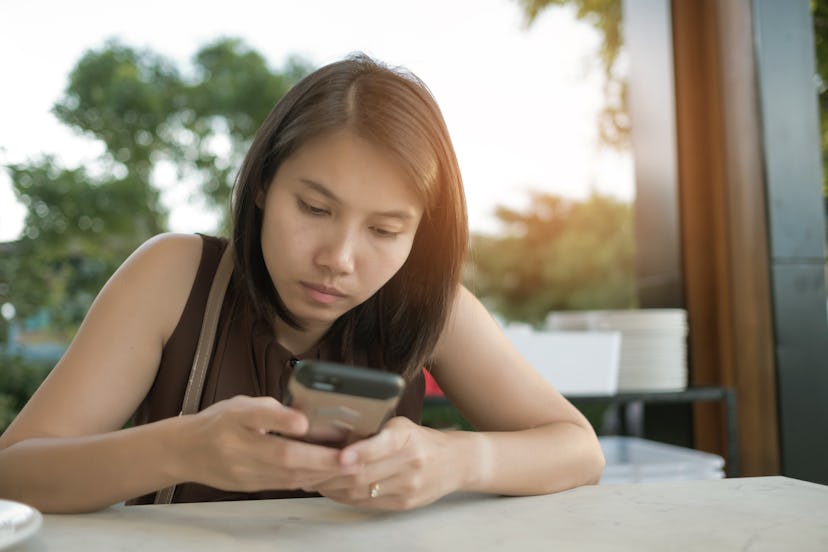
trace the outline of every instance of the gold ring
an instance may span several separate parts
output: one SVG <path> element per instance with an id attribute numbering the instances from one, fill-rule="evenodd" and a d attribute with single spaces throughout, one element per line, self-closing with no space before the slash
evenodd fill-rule
<path id="1" fill-rule="evenodd" d="M 374 482 L 370 487 L 370 498 L 376 498 L 379 496 L 380 490 L 380 486 L 378 482 Z"/>

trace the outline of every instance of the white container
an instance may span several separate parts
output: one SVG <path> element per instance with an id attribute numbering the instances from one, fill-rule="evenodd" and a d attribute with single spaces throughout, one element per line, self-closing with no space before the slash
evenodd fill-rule
<path id="1" fill-rule="evenodd" d="M 546 380 L 560 392 L 568 396 L 589 395 L 615 395 L 618 390 L 618 379 L 621 348 L 621 333 L 613 331 L 587 332 L 564 332 L 536 331 L 527 326 L 507 325 L 503 329 L 506 336 L 518 351 Z"/>
<path id="2" fill-rule="evenodd" d="M 696 450 L 634 437 L 620 436 L 603 436 L 599 438 L 606 461 L 605 469 L 601 479 L 601 484 L 712 479 L 720 479 L 724 477 L 724 459 L 717 455 Z"/>

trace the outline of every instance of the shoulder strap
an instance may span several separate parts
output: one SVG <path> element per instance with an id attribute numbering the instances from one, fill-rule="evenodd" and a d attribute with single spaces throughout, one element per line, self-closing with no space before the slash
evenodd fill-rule
<path id="1" fill-rule="evenodd" d="M 196 413 L 200 404 L 206 373 L 212 354 L 218 322 L 225 294 L 233 269 L 233 259 L 232 244 L 229 242 L 223 253 L 212 282 L 207 301 L 203 321 L 191 370 L 180 413 L 179 415 L 186 415 Z M 168 504 L 172 501 L 175 485 L 156 492 L 155 504 Z"/>
<path id="2" fill-rule="evenodd" d="M 192 414 L 197 412 L 201 399 L 203 386 L 207 370 L 211 357 L 219 318 L 223 301 L 233 268 L 233 261 L 232 246 L 228 244 L 222 256 L 212 282 L 208 297 L 203 321 L 186 391 L 184 397 L 180 415 Z"/>

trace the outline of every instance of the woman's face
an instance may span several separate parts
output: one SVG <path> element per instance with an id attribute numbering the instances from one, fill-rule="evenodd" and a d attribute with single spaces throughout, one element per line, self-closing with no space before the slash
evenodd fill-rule
<path id="1" fill-rule="evenodd" d="M 271 278 L 288 311 L 309 331 L 324 331 L 341 315 L 371 297 L 398 271 L 408 257 L 424 209 L 406 173 L 380 149 L 344 129 L 309 141 L 282 163 L 260 204 L 264 209 L 261 239 L 264 259 Z"/>

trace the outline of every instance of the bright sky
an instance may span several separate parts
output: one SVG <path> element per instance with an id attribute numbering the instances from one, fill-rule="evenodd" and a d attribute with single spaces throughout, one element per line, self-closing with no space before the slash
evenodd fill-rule
<path id="1" fill-rule="evenodd" d="M 116 37 L 134 47 L 149 48 L 179 61 L 183 67 L 202 44 L 221 36 L 239 37 L 266 57 L 273 67 L 280 67 L 289 54 L 300 54 L 316 65 L 332 61 L 358 49 L 384 61 L 411 69 L 429 85 L 444 113 L 457 152 L 465 183 L 472 231 L 497 231 L 493 212 L 496 205 L 525 206 L 530 188 L 583 198 L 593 189 L 631 200 L 634 191 L 631 157 L 604 149 L 597 140 L 596 115 L 602 103 L 601 71 L 596 55 L 600 37 L 589 25 L 576 21 L 572 9 L 549 8 L 527 29 L 517 0 L 310 0 L 305 2 L 238 0 L 232 2 L 149 0 L 133 3 L 92 0 L 0 2 L 0 145 L 0 165 L 23 162 L 43 154 L 55 154 L 68 168 L 91 163 L 102 152 L 102 146 L 61 126 L 49 111 L 64 89 L 69 71 L 87 49 L 100 47 L 107 38 Z M 159 181 L 165 203 L 170 206 L 173 231 L 212 231 L 216 218 L 188 199 L 191 191 L 185 182 Z M 17 238 L 25 211 L 14 199 L 7 171 L 0 169 L 0 242 Z"/>

